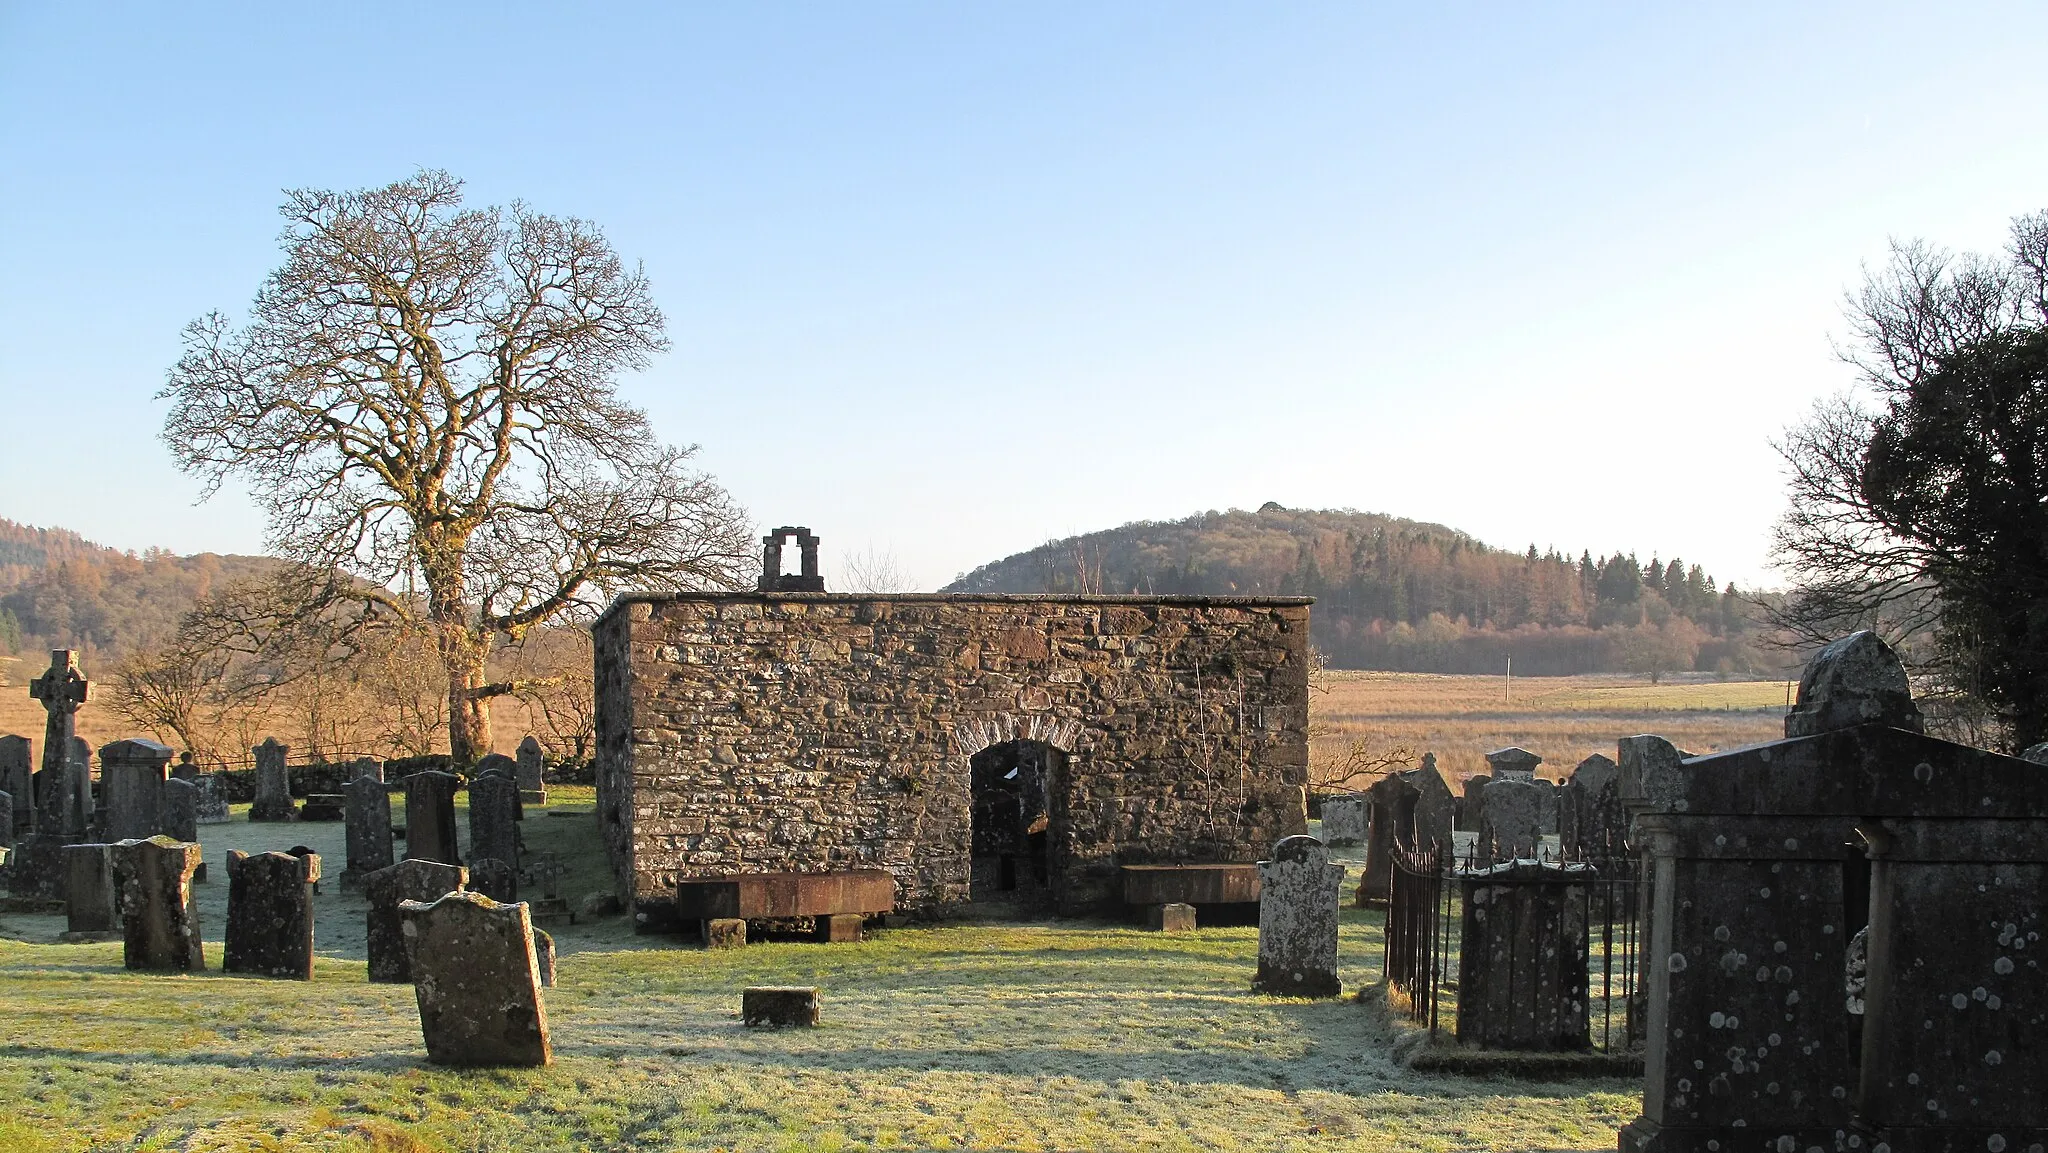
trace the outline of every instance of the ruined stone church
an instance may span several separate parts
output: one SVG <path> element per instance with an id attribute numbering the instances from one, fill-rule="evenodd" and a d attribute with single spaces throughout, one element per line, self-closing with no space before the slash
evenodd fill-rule
<path id="1" fill-rule="evenodd" d="M 1120 865 L 1249 862 L 1306 825 L 1309 598 L 1168 596 L 841 594 L 825 592 L 809 530 L 785 527 L 764 539 L 763 574 L 756 591 L 622 595 L 596 623 L 598 809 L 612 865 L 643 929 L 673 926 L 679 880 L 884 869 L 894 878 L 898 910 L 929 913 L 1032 890 L 1062 913 L 1105 911 L 1117 904 Z M 783 574 L 783 542 L 794 537 L 802 555 L 798 573 Z"/>

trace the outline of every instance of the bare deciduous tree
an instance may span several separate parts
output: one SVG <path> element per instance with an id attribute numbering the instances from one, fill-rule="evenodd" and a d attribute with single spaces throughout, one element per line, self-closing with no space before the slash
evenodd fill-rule
<path id="1" fill-rule="evenodd" d="M 490 701 L 519 687 L 487 676 L 491 648 L 576 607 L 588 607 L 624 587 L 734 587 L 745 574 L 753 543 L 745 518 L 718 484 L 686 466 L 692 450 L 662 444 L 643 412 L 618 398 L 614 379 L 665 347 L 662 318 L 640 269 L 626 266 L 590 222 L 542 215 L 516 202 L 508 208 L 463 209 L 460 181 L 432 170 L 383 188 L 351 192 L 294 190 L 285 202 L 284 261 L 257 293 L 250 324 L 238 329 L 217 312 L 192 323 L 162 396 L 173 403 L 162 435 L 182 467 L 215 489 L 229 477 L 244 477 L 269 516 L 269 548 L 297 564 L 306 612 L 353 602 L 358 623 L 390 616 L 430 637 L 447 678 L 449 748 L 465 762 L 491 749 Z"/>

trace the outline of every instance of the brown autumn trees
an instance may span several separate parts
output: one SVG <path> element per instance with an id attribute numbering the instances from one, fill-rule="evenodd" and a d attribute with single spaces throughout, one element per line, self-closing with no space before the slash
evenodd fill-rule
<path id="1" fill-rule="evenodd" d="M 268 546 L 298 574 L 263 604 L 265 615 L 370 629 L 386 623 L 425 638 L 446 674 L 449 751 L 466 762 L 491 749 L 490 702 L 523 686 L 487 674 L 493 648 L 622 589 L 729 586 L 745 573 L 753 541 L 744 515 L 719 485 L 687 464 L 693 451 L 661 442 L 643 412 L 620 399 L 615 380 L 665 347 L 664 323 L 642 271 L 623 262 L 592 223 L 540 214 L 523 205 L 466 209 L 458 179 L 426 170 L 387 187 L 351 192 L 300 190 L 286 194 L 283 263 L 265 279 L 244 327 L 215 312 L 192 323 L 161 397 L 172 401 L 162 436 L 183 469 L 206 480 L 209 493 L 238 477 L 268 514 Z"/>

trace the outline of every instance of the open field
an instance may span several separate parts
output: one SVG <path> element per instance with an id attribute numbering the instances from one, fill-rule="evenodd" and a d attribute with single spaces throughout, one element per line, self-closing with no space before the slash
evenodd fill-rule
<path id="1" fill-rule="evenodd" d="M 425 1065 L 411 988 L 365 983 L 359 902 L 327 883 L 317 901 L 321 958 L 312 984 L 225 976 L 218 972 L 225 876 L 200 887 L 211 972 L 186 976 L 127 974 L 117 944 L 52 945 L 61 918 L 0 913 L 0 1101 L 0 1147 L 16 1153 L 87 1150 L 488 1150 L 1223 1149 L 1612 1149 L 1616 1128 L 1638 1112 L 1637 1086 L 1625 1080 L 1546 1084 L 1417 1073 L 1393 1056 L 1397 1028 L 1366 1004 L 1274 998 L 1250 993 L 1257 930 L 1237 927 L 1165 936 L 1106 922 L 968 923 L 885 930 L 861 945 L 762 944 L 716 954 L 663 938 L 636 937 L 620 917 L 559 930 L 560 985 L 546 994 L 558 1062 L 546 1070 L 457 1072 Z M 755 983 L 819 984 L 827 1023 L 817 1030 L 749 1031 L 737 1022 L 738 990 Z M 312 844 L 339 870 L 340 825 L 250 825 L 205 826 L 204 848 L 217 873 L 226 849 Z M 571 858 L 571 897 L 604 885 L 591 819 L 528 816 L 527 839 Z M 1346 909 L 1340 950 L 1347 990 L 1379 980 L 1380 914 Z M 587 804 L 587 790 L 559 794 Z"/>
<path id="2" fill-rule="evenodd" d="M 1425 752 L 1436 752 L 1439 766 L 1451 781 L 1486 770 L 1484 752 L 1516 744 L 1546 757 L 1542 775 L 1557 777 L 1594 752 L 1613 757 L 1618 738 L 1645 733 L 1661 735 L 1694 754 L 1726 749 L 1780 737 L 1788 687 L 1783 681 L 1670 681 L 1652 685 L 1647 678 L 1596 676 L 1515 679 L 1508 698 L 1502 677 L 1335 671 L 1326 674 L 1311 700 L 1312 764 L 1339 764 L 1354 741 L 1378 756 L 1406 749 L 1412 764 Z"/>

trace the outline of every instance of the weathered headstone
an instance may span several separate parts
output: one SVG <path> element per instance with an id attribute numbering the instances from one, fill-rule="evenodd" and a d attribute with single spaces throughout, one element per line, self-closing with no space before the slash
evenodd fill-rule
<path id="1" fill-rule="evenodd" d="M 390 798 L 381 776 L 359 776 L 342 786 L 346 802 L 345 834 L 346 864 L 341 880 L 345 889 L 372 873 L 393 865 L 394 846 L 390 816 Z"/>
<path id="2" fill-rule="evenodd" d="M 291 821 L 297 816 L 291 797 L 287 760 L 289 748 L 274 737 L 269 737 L 252 750 L 255 760 L 255 797 L 248 816 L 250 821 Z"/>
<path id="3" fill-rule="evenodd" d="M 544 774 L 544 760 L 542 747 L 535 737 L 529 735 L 522 740 L 517 750 L 517 781 L 524 803 L 547 804 L 547 795 Z"/>
<path id="4" fill-rule="evenodd" d="M 406 804 L 406 858 L 437 861 L 449 864 L 462 864 L 457 847 L 457 835 L 454 811 L 454 796 L 461 783 L 459 778 L 452 774 L 429 770 L 415 773 L 405 778 Z"/>
<path id="5" fill-rule="evenodd" d="M 192 896 L 194 873 L 200 864 L 201 848 L 197 843 L 178 841 L 165 835 L 142 840 L 126 840 L 113 846 L 112 857 L 117 878 L 124 945 L 124 967 L 137 970 L 197 971 L 205 969 L 197 903 Z"/>
<path id="6" fill-rule="evenodd" d="M 526 875 L 541 884 L 542 895 L 536 899 L 529 896 L 530 916 L 535 925 L 543 927 L 550 925 L 574 924 L 575 915 L 568 902 L 559 895 L 559 879 L 569 871 L 552 852 L 533 855 L 526 869 Z"/>
<path id="7" fill-rule="evenodd" d="M 100 749 L 101 783 L 106 814 L 105 835 L 109 841 L 140 840 L 164 833 L 164 791 L 173 751 L 164 745 L 144 739 L 126 739 L 105 745 Z"/>
<path id="8" fill-rule="evenodd" d="M 406 901 L 430 903 L 446 894 L 464 889 L 468 881 L 467 870 L 460 866 L 422 860 L 405 860 L 368 875 L 362 881 L 362 892 L 369 908 L 365 918 L 369 981 L 401 983 L 412 980 L 399 906 Z"/>
<path id="9" fill-rule="evenodd" d="M 1890 727 L 1916 732 L 1924 731 L 1922 715 L 1913 701 L 1907 676 L 1896 654 L 1874 633 L 1864 629 L 1828 644 L 1810 660 L 1802 674 L 1795 705 L 1785 718 L 1784 729 L 1787 739 L 1869 723 L 1882 723 Z"/>
<path id="10" fill-rule="evenodd" d="M 533 928 L 533 937 L 539 983 L 543 988 L 554 987 L 555 983 L 556 955 L 554 940 L 550 934 L 539 928 Z"/>
<path id="11" fill-rule="evenodd" d="M 47 775 L 43 785 L 49 797 L 38 797 L 37 831 L 63 835 L 83 835 L 91 818 L 89 766 L 81 772 L 74 766 L 73 743 L 76 739 L 76 711 L 89 697 L 89 682 L 78 669 L 74 650 L 52 650 L 50 668 L 30 683 L 30 695 L 41 703 L 47 712 L 42 771 Z"/>
<path id="12" fill-rule="evenodd" d="M 195 780 L 172 778 L 165 782 L 162 811 L 163 834 L 175 841 L 197 843 L 199 787 Z"/>
<path id="13" fill-rule="evenodd" d="M 363 757 L 351 762 L 350 775 L 351 780 L 369 778 L 381 783 L 385 780 L 384 762 L 372 757 Z"/>
<path id="14" fill-rule="evenodd" d="M 1541 839 L 1545 792 L 1553 787 L 1525 776 L 1506 776 L 1493 779 L 1482 789 L 1479 831 L 1479 849 L 1482 859 L 1501 860 L 1535 859 Z"/>
<path id="15" fill-rule="evenodd" d="M 754 986 L 743 989 L 742 1006 L 742 1021 L 745 1026 L 809 1027 L 818 1025 L 820 1020 L 820 997 L 818 988 L 794 986 Z"/>
<path id="16" fill-rule="evenodd" d="M 517 900 L 517 875 L 509 863 L 496 858 L 479 858 L 473 852 L 468 866 L 471 878 L 469 889 L 483 894 L 503 903 L 511 903 Z"/>
<path id="17" fill-rule="evenodd" d="M 1611 759 L 1596 753 L 1580 763 L 1566 784 L 1560 799 L 1560 824 L 1566 852 L 1575 857 L 1609 857 L 1621 854 L 1625 849 L 1626 827 L 1620 796 L 1619 766 Z"/>
<path id="18" fill-rule="evenodd" d="M 1491 770 L 1493 779 L 1518 778 L 1526 779 L 1532 777 L 1536 768 L 1543 763 L 1543 758 L 1522 748 L 1512 746 L 1484 754 Z"/>
<path id="19" fill-rule="evenodd" d="M 119 930 L 119 907 L 111 845 L 102 842 L 65 845 L 62 850 L 67 931 L 73 934 L 107 934 Z"/>
<path id="20" fill-rule="evenodd" d="M 7 817 L 17 835 L 25 835 L 35 831 L 35 803 L 30 741 L 26 737 L 15 735 L 0 736 L 0 787 L 12 796 L 12 805 Z"/>
<path id="21" fill-rule="evenodd" d="M 406 901 L 399 905 L 428 1058 L 436 1064 L 463 1066 L 537 1066 L 549 1064 L 552 1057 L 533 931 L 524 904 L 501 905 L 478 893 L 451 892 L 430 903 Z"/>
<path id="22" fill-rule="evenodd" d="M 314 936 L 313 884 L 321 877 L 319 855 L 270 852 L 254 855 L 232 850 L 228 855 L 229 895 L 222 971 L 312 980 Z"/>
<path id="23" fill-rule="evenodd" d="M 516 822 L 519 801 L 517 781 L 497 772 L 488 772 L 472 780 L 469 789 L 470 858 L 473 868 L 473 887 L 499 901 L 517 901 L 518 837 Z M 501 881 L 495 873 L 487 880 L 480 863 L 486 860 L 500 861 L 507 867 L 508 879 Z"/>
<path id="24" fill-rule="evenodd" d="M 95 802 L 94 778 L 91 770 L 92 750 L 83 737 L 73 736 L 69 743 L 71 766 L 68 780 L 74 792 L 74 803 L 78 811 L 86 815 L 86 833 L 96 840 L 105 840 L 101 835 L 104 818 L 104 796 Z"/>
<path id="25" fill-rule="evenodd" d="M 0 790 L 0 853 L 10 857 L 14 851 L 15 831 L 12 816 L 12 794 Z M 4 858 L 0 858 L 0 869 L 5 869 Z"/>
<path id="26" fill-rule="evenodd" d="M 1175 902 L 1148 906 L 1148 927 L 1154 931 L 1167 932 L 1181 932 L 1194 931 L 1198 926 L 1198 915 L 1196 905 Z"/>
<path id="27" fill-rule="evenodd" d="M 1463 1045 L 1517 1051 L 1569 1051 L 1590 1049 L 1588 942 L 1590 869 L 1517 860 L 1458 873 L 1463 913 L 1459 965 L 1457 1040 Z M 1487 793 L 1502 786 L 1530 787 L 1522 781 L 1495 781 Z"/>
<path id="28" fill-rule="evenodd" d="M 1314 838 L 1298 835 L 1284 838 L 1275 845 L 1272 860 L 1258 862 L 1261 884 L 1259 920 L 1258 968 L 1253 987 L 1268 994 L 1316 997 L 1338 996 L 1341 992 L 1337 966 L 1339 892 L 1345 867 L 1329 861 L 1325 847 Z"/>
<path id="29" fill-rule="evenodd" d="M 194 781 L 197 790 L 196 817 L 199 824 L 215 824 L 226 823 L 231 820 L 231 811 L 217 774 L 203 774 Z"/>
<path id="30" fill-rule="evenodd" d="M 1352 793 L 1326 797 L 1322 803 L 1322 830 L 1324 843 L 1334 846 L 1362 845 L 1366 839 L 1367 798 L 1362 794 Z"/>
<path id="31" fill-rule="evenodd" d="M 1360 907 L 1383 904 L 1387 901 L 1393 866 L 1393 852 L 1399 843 L 1397 828 L 1402 799 L 1411 788 L 1397 773 L 1390 773 L 1371 786 L 1364 794 L 1367 802 L 1365 846 L 1366 851 L 1355 903 Z"/>
<path id="32" fill-rule="evenodd" d="M 299 819 L 304 822 L 337 822 L 345 820 L 345 794 L 309 793 L 300 808 Z"/>
<path id="33" fill-rule="evenodd" d="M 1404 845 L 1414 851 L 1425 852 L 1440 847 L 1446 854 L 1450 853 L 1456 822 L 1457 802 L 1437 767 L 1435 754 L 1425 753 L 1420 768 L 1401 774 L 1413 790 L 1412 816 L 1408 833 L 1412 843 Z"/>

